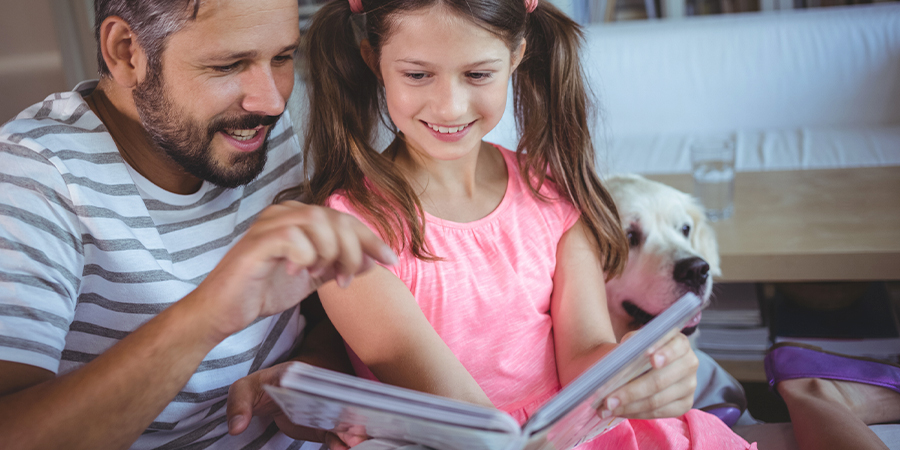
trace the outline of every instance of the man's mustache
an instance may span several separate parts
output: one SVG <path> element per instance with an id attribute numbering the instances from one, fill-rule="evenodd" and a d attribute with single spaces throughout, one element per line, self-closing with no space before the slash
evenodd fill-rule
<path id="1" fill-rule="evenodd" d="M 209 126 L 210 135 L 226 129 L 253 129 L 262 126 L 267 126 L 275 124 L 280 118 L 282 114 L 275 116 L 268 116 L 251 114 L 237 117 L 222 118 L 215 121 Z"/>

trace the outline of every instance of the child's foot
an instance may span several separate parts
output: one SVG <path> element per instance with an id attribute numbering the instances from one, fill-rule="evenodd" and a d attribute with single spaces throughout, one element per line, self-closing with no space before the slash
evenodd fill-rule
<path id="1" fill-rule="evenodd" d="M 900 393 L 887 388 L 867 384 L 818 378 L 799 378 L 780 381 L 775 387 L 784 399 L 816 399 L 830 404 L 837 408 L 846 409 L 867 424 L 888 423 L 900 421 Z"/>

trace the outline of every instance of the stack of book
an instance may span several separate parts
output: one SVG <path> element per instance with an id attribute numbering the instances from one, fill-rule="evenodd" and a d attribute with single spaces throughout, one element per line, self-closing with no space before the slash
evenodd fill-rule
<path id="1" fill-rule="evenodd" d="M 770 344 L 768 327 L 764 321 L 756 285 L 752 283 L 723 283 L 714 286 L 713 294 L 710 305 L 703 313 L 696 342 L 697 347 L 719 361 L 762 361 Z"/>
<path id="2" fill-rule="evenodd" d="M 797 342 L 820 347 L 824 350 L 844 354 L 874 358 L 897 363 L 900 362 L 900 318 L 884 282 L 871 282 L 859 298 L 842 307 L 834 309 L 824 309 L 790 300 L 782 293 L 776 293 L 773 299 L 774 307 L 773 330 L 776 342 Z"/>

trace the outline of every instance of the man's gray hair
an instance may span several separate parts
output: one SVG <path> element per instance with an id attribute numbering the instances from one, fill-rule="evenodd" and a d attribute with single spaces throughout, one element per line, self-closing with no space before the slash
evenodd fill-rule
<path id="1" fill-rule="evenodd" d="M 128 23 L 138 42 L 145 52 L 148 59 L 148 70 L 152 72 L 161 70 L 161 55 L 169 36 L 183 28 L 188 21 L 196 19 L 200 5 L 202 0 L 95 0 L 95 37 L 98 43 L 97 53 L 100 76 L 109 76 L 110 72 L 104 60 L 100 47 L 100 28 L 104 20 L 111 16 L 118 16 Z"/>

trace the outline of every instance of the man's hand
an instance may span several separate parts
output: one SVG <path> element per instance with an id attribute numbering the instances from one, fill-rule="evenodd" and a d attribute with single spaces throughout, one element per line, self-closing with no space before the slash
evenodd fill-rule
<path id="1" fill-rule="evenodd" d="M 635 419 L 647 419 L 677 417 L 687 413 L 693 404 L 698 360 L 690 346 L 688 339 L 679 330 L 673 330 L 658 348 L 652 348 L 648 352 L 652 366 L 651 370 L 620 388 L 608 396 L 599 411 L 601 417 L 616 416 Z M 624 342 L 633 332 L 623 337 Z"/>
<path id="2" fill-rule="evenodd" d="M 367 439 L 365 431 L 352 427 L 345 427 L 332 430 L 313 429 L 293 424 L 263 389 L 263 385 L 270 385 L 279 386 L 281 376 L 292 362 L 288 362 L 255 372 L 239 380 L 232 385 L 229 390 L 226 412 L 228 422 L 229 434 L 236 435 L 242 433 L 248 426 L 253 415 L 274 419 L 280 430 L 288 436 L 296 439 L 326 443 L 331 450 L 343 450 L 358 444 Z"/>
<path id="3" fill-rule="evenodd" d="M 200 302 L 222 338 L 241 330 L 258 318 L 279 313 L 295 305 L 325 282 L 336 278 L 339 285 L 346 286 L 354 276 L 370 268 L 374 260 L 386 264 L 393 264 L 398 260 L 393 252 L 370 230 L 356 218 L 329 208 L 293 202 L 287 202 L 268 207 L 209 275 L 185 300 Z"/>

